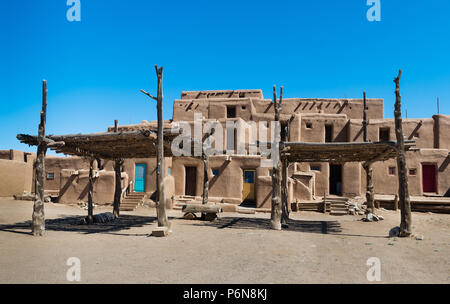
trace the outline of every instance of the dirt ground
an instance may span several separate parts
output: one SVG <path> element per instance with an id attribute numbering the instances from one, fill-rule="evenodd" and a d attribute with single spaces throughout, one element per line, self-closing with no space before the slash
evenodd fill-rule
<path id="1" fill-rule="evenodd" d="M 45 237 L 34 237 L 30 235 L 30 224 L 33 202 L 0 198 L 0 283 L 73 283 L 66 280 L 66 273 L 70 267 L 66 265 L 68 257 L 78 257 L 81 262 L 81 283 L 295 283 L 450 283 L 450 215 L 425 213 L 413 213 L 413 228 L 415 234 L 424 236 L 424 240 L 388 238 L 389 230 L 400 223 L 400 212 L 380 210 L 376 213 L 384 216 L 385 221 L 366 223 L 359 220 L 362 216 L 345 216 L 339 217 L 310 212 L 292 213 L 288 231 L 273 231 L 268 229 L 270 214 L 246 214 L 224 213 L 214 223 L 182 219 L 181 211 L 172 210 L 168 212 L 174 232 L 166 239 L 149 236 L 155 224 L 155 209 L 140 207 L 133 212 L 123 212 L 119 222 L 87 226 L 78 224 L 79 219 L 88 212 L 76 206 L 61 205 L 49 203 L 45 205 L 47 229 Z M 366 275 L 370 267 L 366 263 L 370 257 L 379 257 L 381 265 L 381 282 L 368 282 Z M 110 211 L 112 207 L 96 207 L 95 213 Z"/>

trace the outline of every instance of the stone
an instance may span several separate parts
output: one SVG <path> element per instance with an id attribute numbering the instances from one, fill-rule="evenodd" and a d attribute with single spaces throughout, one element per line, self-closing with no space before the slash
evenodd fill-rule
<path id="1" fill-rule="evenodd" d="M 389 237 L 398 237 L 400 233 L 400 227 L 397 226 L 393 228 L 389 231 Z"/>
<path id="2" fill-rule="evenodd" d="M 424 236 L 423 235 L 419 235 L 414 238 L 417 240 L 424 240 Z"/>
<path id="3" fill-rule="evenodd" d="M 379 220 L 384 220 L 384 217 L 380 215 L 378 215 Z"/>
<path id="4" fill-rule="evenodd" d="M 152 236 L 159 237 L 165 237 L 169 235 L 169 228 L 164 226 L 165 227 L 156 227 L 152 232 Z"/>

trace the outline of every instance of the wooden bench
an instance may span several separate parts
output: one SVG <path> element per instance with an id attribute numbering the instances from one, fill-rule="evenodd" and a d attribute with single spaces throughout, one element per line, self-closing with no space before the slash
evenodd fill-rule
<path id="1" fill-rule="evenodd" d="M 187 219 L 195 219 L 197 218 L 196 213 L 200 213 L 204 214 L 204 219 L 210 221 L 214 220 L 218 217 L 218 213 L 222 213 L 222 208 L 221 210 L 220 206 L 215 205 L 211 205 L 205 204 L 207 205 L 199 204 L 187 204 L 183 206 L 182 210 L 184 213 L 184 218 Z"/>

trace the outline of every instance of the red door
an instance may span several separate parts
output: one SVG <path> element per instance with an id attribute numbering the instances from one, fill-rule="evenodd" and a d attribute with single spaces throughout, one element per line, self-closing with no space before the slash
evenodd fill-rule
<path id="1" fill-rule="evenodd" d="M 436 186 L 436 166 L 434 165 L 427 165 L 423 164 L 422 167 L 422 176 L 423 192 L 436 192 L 437 187 Z"/>

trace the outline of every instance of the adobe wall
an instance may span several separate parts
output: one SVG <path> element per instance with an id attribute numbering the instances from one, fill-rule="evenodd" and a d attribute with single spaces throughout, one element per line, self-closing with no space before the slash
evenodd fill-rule
<path id="1" fill-rule="evenodd" d="M 417 148 L 434 148 L 434 119 L 402 119 L 402 126 L 404 135 L 407 140 L 415 140 Z M 380 128 L 389 129 L 389 141 L 396 141 L 395 128 L 395 119 L 383 119 L 381 120 L 370 120 L 367 129 L 367 140 L 375 142 L 380 141 L 379 134 Z M 362 119 L 353 119 L 349 121 L 349 142 L 363 142 L 363 138 Z"/>
<path id="2" fill-rule="evenodd" d="M 445 149 L 449 149 L 450 151 L 450 115 L 435 115 L 434 114 L 433 119 L 435 122 L 435 135 L 436 143 L 434 147 L 436 148 Z"/>
<path id="3" fill-rule="evenodd" d="M 0 159 L 0 197 L 8 197 L 19 194 L 23 194 L 24 191 L 31 192 L 32 188 L 33 164 L 28 162 L 10 160 Z"/>
<path id="4" fill-rule="evenodd" d="M 332 125 L 332 142 L 343 142 L 347 141 L 348 136 L 347 131 L 347 119 L 346 115 L 326 114 L 302 114 L 299 116 L 300 124 L 300 131 L 295 130 L 294 132 L 298 132 L 302 136 L 300 141 L 305 142 L 314 142 L 325 143 L 325 131 L 326 125 Z M 291 124 L 291 130 L 295 127 Z"/>
<path id="5" fill-rule="evenodd" d="M 423 195 L 422 180 L 422 164 L 435 164 L 437 167 L 437 195 L 445 195 L 450 188 L 450 170 L 449 166 L 450 162 L 450 158 L 448 155 L 448 150 L 442 149 L 422 149 L 418 151 L 411 151 L 407 152 L 407 163 L 409 190 L 410 195 L 419 196 Z M 391 159 L 384 162 L 376 162 L 373 166 L 374 188 L 375 194 L 390 194 L 395 195 L 398 191 L 398 171 L 396 159 Z M 365 171 L 362 170 L 361 190 L 364 194 L 366 185 L 365 180 Z M 395 167 L 395 175 L 389 175 L 389 167 Z M 411 169 L 416 169 L 416 175 L 411 175 L 409 171 Z"/>
<path id="6" fill-rule="evenodd" d="M 232 203 L 239 204 L 242 202 L 243 172 L 244 169 L 252 169 L 256 170 L 255 183 L 255 191 L 257 202 L 261 201 L 258 195 L 263 192 L 263 186 L 259 177 L 264 176 L 269 177 L 269 168 L 264 168 L 260 167 L 260 157 L 244 156 L 232 156 L 232 161 L 227 161 L 225 156 L 213 156 L 209 158 L 209 171 L 210 177 L 209 186 L 209 197 L 219 197 L 225 199 L 227 203 Z M 182 157 L 173 157 L 172 174 L 177 177 L 175 180 L 175 195 L 185 195 L 186 174 L 185 169 L 187 166 L 192 167 L 196 167 L 197 182 L 196 183 L 196 196 L 201 196 L 203 192 L 203 163 L 201 159 Z M 219 169 L 219 176 L 212 176 L 212 169 Z"/>
<path id="7" fill-rule="evenodd" d="M 61 173 L 63 169 L 64 170 L 68 169 L 75 170 L 79 170 L 83 169 L 88 170 L 89 168 L 89 161 L 85 159 L 78 157 L 61 157 L 57 156 L 47 155 L 45 158 L 45 171 L 46 175 L 44 183 L 45 183 L 45 190 L 59 191 L 64 184 Z M 48 176 L 49 172 L 54 174 L 54 179 L 49 179 Z M 98 163 L 94 162 L 95 169 Z"/>
<path id="8" fill-rule="evenodd" d="M 62 186 L 59 192 L 58 203 L 77 203 L 81 201 L 87 202 L 88 198 L 89 184 L 89 169 L 79 169 L 77 174 L 73 174 L 73 169 L 63 169 L 60 173 L 61 184 Z M 93 187 L 93 203 L 100 205 L 112 204 L 114 200 L 115 184 L 115 172 L 102 170 L 103 171 L 98 171 L 99 177 L 95 179 Z M 124 172 L 122 172 L 122 188 L 128 184 L 128 175 Z"/>
<path id="9" fill-rule="evenodd" d="M 246 121 L 251 120 L 273 120 L 273 103 L 271 99 L 264 99 L 260 90 L 245 93 L 243 89 L 237 93 L 229 91 L 208 91 L 182 92 L 182 98 L 174 101 L 173 108 L 173 121 L 192 121 L 194 117 L 194 112 L 200 112 L 205 119 L 223 119 L 227 118 L 227 106 L 236 106 L 236 117 L 240 117 Z M 302 113 L 329 114 L 341 114 L 345 115 L 349 118 L 361 118 L 363 111 L 363 99 L 331 99 L 309 98 L 285 98 L 283 101 L 282 114 L 289 116 Z M 383 99 L 367 99 L 368 106 L 367 115 L 368 119 L 382 119 L 384 116 L 384 103 Z"/>

